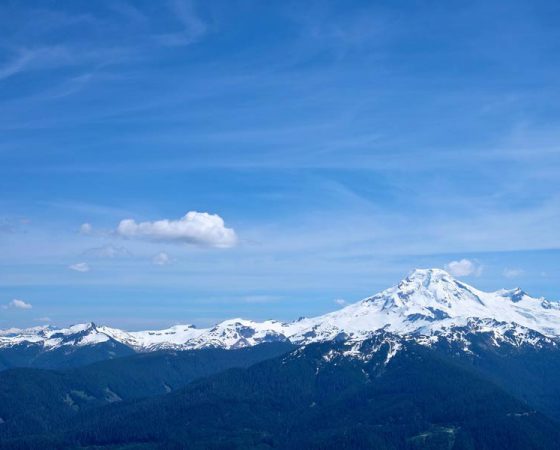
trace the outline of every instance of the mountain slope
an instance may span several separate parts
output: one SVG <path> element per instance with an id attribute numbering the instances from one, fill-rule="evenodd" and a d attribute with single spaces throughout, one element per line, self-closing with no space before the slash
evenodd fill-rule
<path id="1" fill-rule="evenodd" d="M 184 386 L 195 379 L 207 376 L 234 367 L 247 367 L 253 364 L 287 352 L 294 347 L 287 343 L 272 343 L 237 350 L 209 349 L 190 351 L 159 351 L 104 361 L 76 369 L 61 371 L 34 369 L 12 369 L 0 372 L 0 438 L 48 431 L 79 413 L 108 404 L 168 393 Z"/>
<path id="2" fill-rule="evenodd" d="M 246 369 L 234 369 L 195 382 L 183 389 L 161 397 L 109 406 L 80 415 L 67 424 L 66 431 L 17 441 L 3 441 L 3 448 L 14 448 L 27 442 L 39 448 L 46 443 L 56 448 L 86 448 L 90 446 L 126 448 L 131 445 L 144 445 L 148 448 L 201 449 L 225 448 L 262 449 L 268 448 L 345 449 L 375 448 L 380 449 L 552 449 L 560 439 L 559 425 L 486 378 L 459 364 L 445 354 L 391 334 L 381 333 L 377 338 L 356 342 L 328 342 L 308 345 L 283 356 L 257 364 Z M 401 344 L 402 350 L 394 355 L 390 341 Z"/>

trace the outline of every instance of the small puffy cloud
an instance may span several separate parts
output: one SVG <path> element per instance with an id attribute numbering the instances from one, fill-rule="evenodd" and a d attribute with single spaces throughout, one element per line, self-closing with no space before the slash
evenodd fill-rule
<path id="1" fill-rule="evenodd" d="M 71 270 L 84 273 L 90 271 L 90 267 L 88 263 L 84 262 L 79 262 L 81 263 L 76 263 L 69 266 L 67 267 Z"/>
<path id="2" fill-rule="evenodd" d="M 80 227 L 80 231 L 79 229 L 80 234 L 87 235 L 91 234 L 93 232 L 93 228 L 91 224 L 87 223 L 83 223 Z"/>
<path id="3" fill-rule="evenodd" d="M 51 318 L 47 317 L 42 317 L 35 319 L 40 322 L 48 323 L 52 321 Z"/>
<path id="4" fill-rule="evenodd" d="M 152 222 L 144 222 L 138 223 L 132 219 L 126 219 L 121 221 L 118 226 L 116 232 L 119 235 L 126 238 L 133 238 L 157 241 L 179 242 L 196 245 L 223 248 L 233 247 L 237 242 L 237 237 L 234 230 L 226 227 L 224 221 L 219 215 L 202 212 L 191 211 L 181 218 L 177 220 L 169 220 L 165 219 Z"/>
<path id="5" fill-rule="evenodd" d="M 160 252 L 152 258 L 152 263 L 156 265 L 162 266 L 170 264 L 172 261 L 170 257 L 167 253 L 163 252 Z"/>
<path id="6" fill-rule="evenodd" d="M 114 246 L 109 244 L 101 247 L 92 248 L 87 250 L 83 254 L 84 256 L 98 258 L 104 258 L 113 259 L 118 258 L 131 257 L 132 255 L 130 251 L 124 247 L 120 246 Z"/>
<path id="7" fill-rule="evenodd" d="M 482 266 L 476 262 L 466 259 L 462 259 L 458 261 L 452 261 L 446 265 L 446 269 L 451 275 L 460 277 L 473 275 L 478 276 L 482 273 Z"/>
<path id="8" fill-rule="evenodd" d="M 525 272 L 521 269 L 517 268 L 505 268 L 503 271 L 503 276 L 507 278 L 515 278 L 520 276 Z"/>
<path id="9" fill-rule="evenodd" d="M 346 304 L 347 303 L 346 300 L 342 299 L 335 299 L 334 302 L 339 305 L 342 306 Z"/>
<path id="10" fill-rule="evenodd" d="M 32 309 L 32 305 L 20 299 L 12 299 L 8 304 L 4 306 L 4 309 L 12 308 L 15 309 L 20 309 L 25 310 Z"/>

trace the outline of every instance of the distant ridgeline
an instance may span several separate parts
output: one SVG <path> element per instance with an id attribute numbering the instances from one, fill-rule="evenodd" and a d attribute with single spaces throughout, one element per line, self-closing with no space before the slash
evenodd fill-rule
<path id="1" fill-rule="evenodd" d="M 459 281 L 440 269 L 416 270 L 395 287 L 329 314 L 288 323 L 232 319 L 205 330 L 186 325 L 159 331 L 129 332 L 92 324 L 78 325 L 65 329 L 39 328 L 0 331 L 0 438 L 1 449 L 236 449 L 556 449 L 560 440 L 560 305 L 530 296 L 518 289 L 485 293 Z"/>

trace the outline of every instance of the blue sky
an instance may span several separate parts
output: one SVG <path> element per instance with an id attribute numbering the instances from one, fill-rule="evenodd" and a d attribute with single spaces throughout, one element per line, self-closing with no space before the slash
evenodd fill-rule
<path id="1" fill-rule="evenodd" d="M 63 325 L 90 320 L 131 329 L 165 326 L 180 322 L 207 325 L 228 317 L 291 319 L 326 312 L 392 285 L 415 267 L 446 267 L 476 287 L 490 290 L 519 285 L 534 295 L 560 300 L 560 58 L 560 5 L 555 1 L 394 2 L 187 1 L 3 2 L 0 6 L 0 307 L 0 326 Z"/>

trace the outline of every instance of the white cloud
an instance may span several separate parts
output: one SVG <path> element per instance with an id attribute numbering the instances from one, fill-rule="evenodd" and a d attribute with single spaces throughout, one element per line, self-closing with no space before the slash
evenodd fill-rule
<path id="1" fill-rule="evenodd" d="M 132 256 L 130 251 L 124 247 L 120 246 L 114 246 L 109 244 L 101 247 L 93 248 L 84 251 L 83 255 L 85 256 L 99 258 L 107 258 L 111 259 L 124 257 L 128 257 Z"/>
<path id="2" fill-rule="evenodd" d="M 93 232 L 93 228 L 91 224 L 87 223 L 83 223 L 80 227 L 80 231 L 79 229 L 80 234 L 88 235 L 92 233 Z"/>
<path id="3" fill-rule="evenodd" d="M 462 259 L 458 261 L 453 261 L 447 264 L 446 269 L 451 275 L 460 277 L 461 276 L 467 276 L 472 275 L 479 276 L 482 272 L 482 266 L 477 262 L 466 259 Z"/>
<path id="4" fill-rule="evenodd" d="M 237 243 L 237 236 L 233 229 L 225 227 L 224 221 L 219 215 L 190 211 L 185 216 L 178 220 L 169 220 L 165 219 L 152 222 L 144 222 L 138 223 L 131 219 L 122 220 L 119 224 L 116 231 L 120 236 L 128 238 L 134 238 L 158 241 L 168 241 L 181 242 L 195 245 L 215 247 L 223 248 L 232 247 Z"/>
<path id="5" fill-rule="evenodd" d="M 507 278 L 515 278 L 520 276 L 525 272 L 521 269 L 515 268 L 505 268 L 503 271 L 503 276 Z"/>
<path id="6" fill-rule="evenodd" d="M 20 299 L 13 299 L 13 300 L 8 303 L 8 304 L 4 306 L 4 309 L 12 308 L 17 309 L 22 309 L 27 310 L 32 308 L 32 305 Z"/>
<path id="7" fill-rule="evenodd" d="M 164 252 L 160 252 L 152 258 L 152 260 L 153 264 L 161 266 L 170 264 L 172 261 L 168 254 Z"/>
<path id="8" fill-rule="evenodd" d="M 342 299 L 336 299 L 333 301 L 337 304 L 342 306 L 346 304 L 347 303 L 346 300 Z"/>
<path id="9" fill-rule="evenodd" d="M 51 318 L 47 317 L 42 317 L 35 319 L 40 322 L 44 322 L 47 323 L 52 321 Z"/>
<path id="10" fill-rule="evenodd" d="M 0 67 L 0 80 L 31 70 L 37 70 L 63 66 L 70 64 L 75 64 L 75 60 L 74 53 L 64 46 L 47 46 L 28 49 L 30 48 L 21 48 L 11 61 Z"/>
<path id="11" fill-rule="evenodd" d="M 71 270 L 84 273 L 90 271 L 90 267 L 88 263 L 84 262 L 79 262 L 81 263 L 76 263 L 69 266 L 67 267 Z"/>

